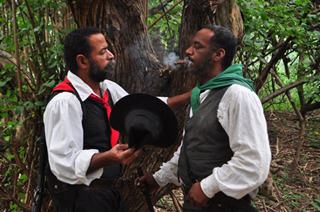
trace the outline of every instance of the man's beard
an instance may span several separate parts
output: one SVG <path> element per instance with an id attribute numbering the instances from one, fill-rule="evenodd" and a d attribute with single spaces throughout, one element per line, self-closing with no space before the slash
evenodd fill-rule
<path id="1" fill-rule="evenodd" d="M 206 75 L 208 70 L 212 67 L 211 58 L 211 56 L 208 56 L 200 66 L 192 68 L 191 66 L 190 69 L 191 73 L 198 77 L 200 77 Z"/>
<path id="2" fill-rule="evenodd" d="M 108 78 L 108 75 L 113 72 L 115 66 L 115 62 L 116 61 L 112 60 L 102 69 L 100 69 L 96 63 L 90 59 L 89 61 L 90 65 L 89 75 L 90 79 L 96 82 L 101 82 Z"/>

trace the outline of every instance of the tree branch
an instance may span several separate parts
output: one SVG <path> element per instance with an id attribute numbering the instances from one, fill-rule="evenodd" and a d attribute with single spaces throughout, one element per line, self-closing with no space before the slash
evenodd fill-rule
<path id="1" fill-rule="evenodd" d="M 309 80 L 302 79 L 288 85 L 284 86 L 280 89 L 266 97 L 261 100 L 262 104 L 263 104 L 280 95 L 284 93 L 289 90 L 301 85 L 309 81 Z"/>
<path id="2" fill-rule="evenodd" d="M 292 98 L 291 94 L 289 90 L 288 90 L 285 92 L 288 99 L 293 109 L 298 117 L 298 118 L 300 122 L 304 121 L 304 118 L 298 109 L 295 103 Z M 274 70 L 271 70 L 271 73 L 274 77 L 276 83 L 281 87 L 283 87 L 283 84 L 280 78 Z"/>
<path id="3" fill-rule="evenodd" d="M 29 4 L 27 0 L 25 0 L 26 5 L 29 16 L 30 21 L 33 28 L 33 30 L 32 30 L 35 37 L 37 50 L 39 52 L 39 56 L 41 60 L 42 70 L 47 70 L 46 65 L 45 54 L 42 48 L 41 42 L 39 36 L 39 34 L 35 31 L 36 25 L 36 21 L 35 23 L 33 12 L 32 14 L 32 9 L 31 9 Z M 39 73 L 34 73 L 37 74 Z"/>
<path id="4" fill-rule="evenodd" d="M 15 57 L 8 52 L 4 50 L 1 50 L 0 48 L 0 62 L 5 63 L 5 64 L 9 62 L 11 64 L 17 66 L 17 62 Z"/>
<path id="5" fill-rule="evenodd" d="M 21 74 L 20 61 L 19 46 L 19 42 L 17 36 L 17 28 L 16 11 L 16 4 L 15 0 L 12 0 L 13 19 L 13 33 L 15 48 L 15 55 L 17 70 L 16 75 L 19 98 L 22 99 L 22 85 Z"/>
<path id="6" fill-rule="evenodd" d="M 315 102 L 317 103 L 303 105 L 300 110 L 300 112 L 304 115 L 308 112 L 310 112 L 317 109 L 320 109 L 320 102 Z"/>
<path id="7" fill-rule="evenodd" d="M 276 53 L 273 56 L 269 62 L 262 70 L 258 78 L 256 79 L 255 84 L 256 92 L 258 92 L 262 87 L 266 80 L 269 73 L 274 65 L 282 58 L 289 46 L 290 41 L 294 38 L 292 37 L 288 37 L 283 43 Z"/>
<path id="8" fill-rule="evenodd" d="M 165 15 L 166 22 L 168 31 L 169 31 L 170 37 L 172 37 L 172 32 L 170 28 L 169 21 L 169 19 L 167 15 L 169 14 L 167 12 L 166 14 L 165 6 L 163 6 L 162 0 L 160 0 L 160 5 L 161 3 L 163 12 Z"/>
<path id="9" fill-rule="evenodd" d="M 31 210 L 30 206 L 24 203 L 23 203 L 16 198 L 11 195 L 9 195 L 8 191 L 6 191 L 3 189 L 1 189 L 0 194 L 0 200 L 8 201 L 12 201 L 18 205 L 18 206 L 27 211 L 30 211 Z"/>
<path id="10" fill-rule="evenodd" d="M 166 0 L 165 2 L 161 2 L 161 4 L 157 5 L 157 6 L 150 9 L 149 11 L 149 15 L 152 16 L 164 9 L 169 3 L 173 1 L 174 0 Z"/>
<path id="11" fill-rule="evenodd" d="M 180 0 L 177 2 L 170 8 L 165 12 L 151 24 L 150 25 L 149 27 L 148 25 L 148 29 L 150 29 L 158 22 L 165 16 L 167 15 L 165 14 L 167 14 L 178 5 L 184 0 Z"/>

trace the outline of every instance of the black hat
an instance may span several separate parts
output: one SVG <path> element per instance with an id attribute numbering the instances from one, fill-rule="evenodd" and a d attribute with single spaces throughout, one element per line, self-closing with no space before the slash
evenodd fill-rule
<path id="1" fill-rule="evenodd" d="M 110 123 L 112 127 L 128 137 L 128 141 L 129 147 L 134 147 L 138 148 L 146 144 L 147 144 L 159 147 L 168 147 L 174 143 L 178 134 L 178 128 L 176 116 L 170 108 L 162 101 L 156 97 L 145 94 L 138 93 L 126 96 L 119 100 L 113 107 L 110 117 Z"/>

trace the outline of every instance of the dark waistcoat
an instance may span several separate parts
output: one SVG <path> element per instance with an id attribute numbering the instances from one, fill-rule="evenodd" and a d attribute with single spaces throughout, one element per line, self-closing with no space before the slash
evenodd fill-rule
<path id="1" fill-rule="evenodd" d="M 178 174 L 182 181 L 185 187 L 189 188 L 196 180 L 200 181 L 212 173 L 213 168 L 221 166 L 229 161 L 233 155 L 232 149 L 230 149 L 228 136 L 222 127 L 217 117 L 217 112 L 219 104 L 228 87 L 217 89 L 210 91 L 210 92 L 205 100 L 200 105 L 196 113 L 186 122 L 185 129 L 185 133 L 178 163 Z"/>
<path id="2" fill-rule="evenodd" d="M 89 98 L 83 102 L 86 111 L 84 111 L 83 116 L 83 124 L 82 122 L 84 133 L 84 149 L 97 149 L 101 152 L 107 151 L 111 149 L 110 136 L 110 128 L 108 119 L 105 108 L 102 104 L 95 101 Z M 121 176 L 121 168 L 120 164 L 115 164 L 113 165 L 109 165 L 105 167 L 103 174 L 101 178 L 107 179 L 109 180 L 113 180 Z"/>

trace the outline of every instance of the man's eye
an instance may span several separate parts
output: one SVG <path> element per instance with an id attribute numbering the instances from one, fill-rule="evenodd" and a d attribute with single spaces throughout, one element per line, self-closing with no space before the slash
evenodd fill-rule
<path id="1" fill-rule="evenodd" d="M 194 46 L 195 49 L 200 49 L 202 47 L 199 43 L 195 43 Z"/>

